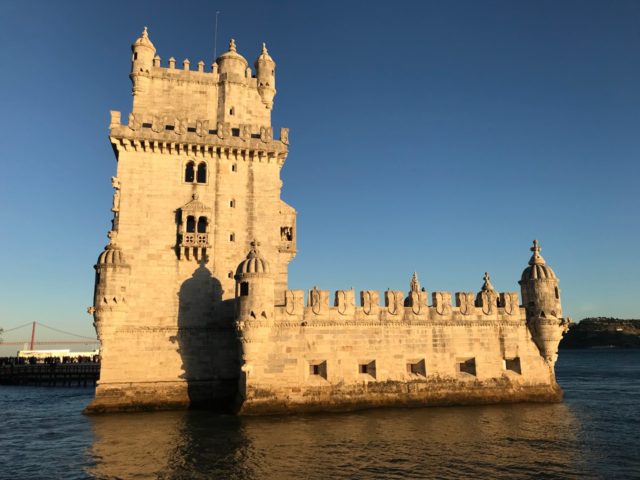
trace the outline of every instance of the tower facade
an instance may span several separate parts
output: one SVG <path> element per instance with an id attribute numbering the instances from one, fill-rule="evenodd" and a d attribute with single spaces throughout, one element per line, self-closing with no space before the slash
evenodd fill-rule
<path id="1" fill-rule="evenodd" d="M 227 387 L 237 385 L 238 371 L 237 344 L 233 325 L 236 265 L 245 257 L 253 238 L 260 238 L 262 251 L 270 258 L 271 296 L 282 303 L 287 285 L 287 268 L 296 253 L 296 211 L 280 199 L 281 189 L 280 171 L 288 154 L 288 129 L 280 129 L 279 138 L 274 138 L 271 115 L 275 93 L 275 64 L 264 44 L 252 70 L 232 39 L 228 49 L 211 66 L 186 60 L 178 67 L 173 57 L 163 66 L 146 29 L 132 45 L 131 78 L 133 99 L 132 111 L 123 123 L 120 112 L 112 112 L 109 137 L 117 159 L 117 175 L 112 179 L 114 190 L 111 236 L 118 241 L 110 243 L 96 266 L 96 298 L 91 309 L 102 346 L 102 373 L 91 410 L 123 409 L 163 401 L 169 406 L 212 401 L 231 394 Z M 114 292 L 126 291 L 125 304 L 113 304 Z M 105 263 L 102 257 L 117 251 L 118 264 Z"/>

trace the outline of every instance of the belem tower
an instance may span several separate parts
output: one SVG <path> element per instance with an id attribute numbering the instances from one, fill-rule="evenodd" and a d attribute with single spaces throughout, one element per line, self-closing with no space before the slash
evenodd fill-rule
<path id="1" fill-rule="evenodd" d="M 521 293 L 495 291 L 487 273 L 480 292 L 427 292 L 414 273 L 408 292 L 388 290 L 381 294 L 373 289 L 356 293 L 352 290 L 328 291 L 315 287 L 306 292 L 287 289 L 288 266 L 296 254 L 296 210 L 282 200 L 280 173 L 288 153 L 289 129 L 281 128 L 276 139 L 271 121 L 275 90 L 275 63 L 264 44 L 252 68 L 237 51 L 234 40 L 210 67 L 200 60 L 194 68 L 187 59 L 177 66 L 173 57 L 164 66 L 146 30 L 132 45 L 133 108 L 124 124 L 120 112 L 112 111 L 109 136 L 117 161 L 109 242 L 97 260 L 94 303 L 90 309 L 101 346 L 102 366 L 95 397 L 86 412 L 181 408 L 191 405 L 225 407 L 242 414 L 351 409 L 378 406 L 410 406 L 560 400 L 563 396 L 554 374 L 558 345 L 571 320 L 563 317 L 556 274 L 544 261 L 537 241 L 519 282 Z"/>

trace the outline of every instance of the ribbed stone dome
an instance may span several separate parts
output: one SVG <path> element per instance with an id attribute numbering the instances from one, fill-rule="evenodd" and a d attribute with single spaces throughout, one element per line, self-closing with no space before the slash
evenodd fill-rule
<path id="1" fill-rule="evenodd" d="M 534 253 L 529 261 L 529 266 L 522 273 L 521 281 L 544 279 L 556 279 L 556 276 L 552 269 L 548 266 L 543 258 L 540 254 L 541 248 L 539 245 L 537 240 L 534 240 L 531 250 Z"/>
<path id="2" fill-rule="evenodd" d="M 219 73 L 236 73 L 243 76 L 245 71 L 248 66 L 248 62 L 244 57 L 237 53 L 236 47 L 234 39 L 231 39 L 229 46 L 229 50 L 217 58 L 216 61 L 219 67 Z"/>
<path id="3" fill-rule="evenodd" d="M 97 262 L 97 265 L 124 265 L 126 264 L 123 252 L 117 245 L 111 243 L 106 246 L 104 251 L 100 255 Z"/>
<path id="4" fill-rule="evenodd" d="M 270 273 L 270 268 L 268 262 L 262 257 L 257 249 L 258 243 L 254 241 L 255 242 L 251 242 L 251 248 L 245 260 L 242 261 L 238 266 L 236 272 L 237 276 L 245 274 L 264 273 Z"/>
<path id="5" fill-rule="evenodd" d="M 145 46 L 150 48 L 154 50 L 155 53 L 155 48 L 152 42 L 150 41 L 147 30 L 147 27 L 145 26 L 143 31 L 140 37 L 133 43 L 132 47 L 134 48 L 138 46 Z"/>

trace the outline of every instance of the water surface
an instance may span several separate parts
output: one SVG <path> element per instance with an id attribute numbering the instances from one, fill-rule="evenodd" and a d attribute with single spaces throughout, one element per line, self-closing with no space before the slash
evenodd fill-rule
<path id="1" fill-rule="evenodd" d="M 564 404 L 529 404 L 464 407 L 374 410 L 350 413 L 248 418 L 194 411 L 122 414 L 87 417 L 80 413 L 93 395 L 92 389 L 25 387 L 0 387 L 0 478 L 95 478 L 230 479 L 347 478 L 370 479 L 441 478 L 559 478 L 640 478 L 640 448 L 636 440 L 640 429 L 640 351 L 614 350 L 562 351 L 556 373 L 566 395 Z"/>

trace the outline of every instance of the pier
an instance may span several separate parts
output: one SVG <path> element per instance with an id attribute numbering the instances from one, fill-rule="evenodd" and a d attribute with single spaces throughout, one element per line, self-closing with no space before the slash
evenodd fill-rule
<path id="1" fill-rule="evenodd" d="M 60 387 L 79 386 L 94 386 L 99 377 L 100 367 L 100 361 L 92 361 L 77 363 L 26 363 L 22 364 L 10 362 L 0 358 L 0 385 L 26 385 Z"/>

